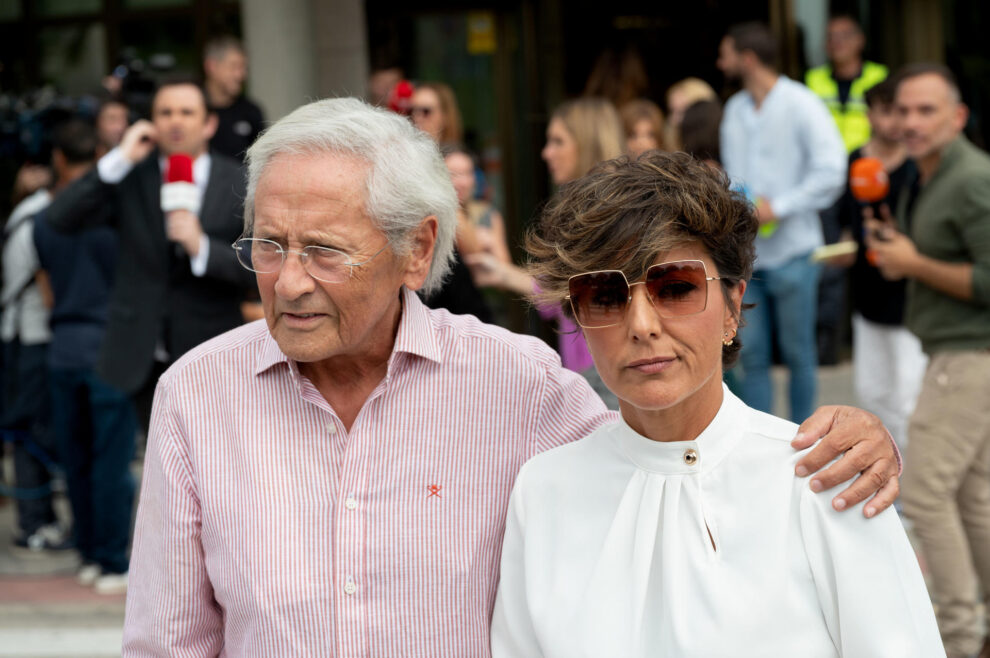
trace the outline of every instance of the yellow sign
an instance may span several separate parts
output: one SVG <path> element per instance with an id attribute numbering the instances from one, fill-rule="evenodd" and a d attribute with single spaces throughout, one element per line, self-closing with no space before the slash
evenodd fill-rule
<path id="1" fill-rule="evenodd" d="M 493 54 L 496 50 L 496 42 L 495 19 L 493 12 L 481 11 L 477 12 L 469 12 L 467 16 L 467 53 L 474 55 Z"/>

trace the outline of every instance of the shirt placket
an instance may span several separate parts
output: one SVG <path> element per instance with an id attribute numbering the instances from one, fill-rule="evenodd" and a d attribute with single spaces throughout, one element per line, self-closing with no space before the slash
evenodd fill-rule
<path id="1" fill-rule="evenodd" d="M 335 584 L 341 604 L 336 608 L 339 656 L 371 656 L 369 644 L 369 591 L 367 579 L 367 529 L 370 500 L 370 473 L 376 423 L 366 417 L 369 413 L 373 415 L 387 382 L 383 382 L 369 397 L 344 440 L 343 461 L 335 517 Z M 334 418 L 334 433 L 340 433 L 344 431 L 338 419 Z"/>

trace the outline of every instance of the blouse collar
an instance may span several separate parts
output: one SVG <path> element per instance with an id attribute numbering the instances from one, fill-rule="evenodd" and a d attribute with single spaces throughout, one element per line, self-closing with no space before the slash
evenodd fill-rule
<path id="1" fill-rule="evenodd" d="M 636 465 L 645 470 L 666 474 L 687 474 L 705 472 L 715 467 L 734 447 L 743 433 L 743 404 L 723 383 L 723 402 L 713 421 L 692 441 L 661 442 L 652 440 L 636 432 L 623 420 L 613 426 L 613 435 L 623 453 Z"/>

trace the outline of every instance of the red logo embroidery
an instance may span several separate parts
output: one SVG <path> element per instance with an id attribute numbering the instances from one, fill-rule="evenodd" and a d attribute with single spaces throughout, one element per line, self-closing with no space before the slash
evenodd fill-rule
<path id="1" fill-rule="evenodd" d="M 431 484 L 427 486 L 428 493 L 428 498 L 434 496 L 441 497 L 439 493 L 443 486 L 435 484 Z"/>

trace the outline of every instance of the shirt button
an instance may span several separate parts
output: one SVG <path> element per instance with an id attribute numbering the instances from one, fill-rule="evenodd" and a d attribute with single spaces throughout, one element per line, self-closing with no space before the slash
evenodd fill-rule
<path id="1" fill-rule="evenodd" d="M 336 429 L 336 425 L 331 422 L 326 425 L 326 430 L 331 436 L 335 434 L 337 430 Z"/>
<path id="2" fill-rule="evenodd" d="M 686 465 L 692 466 L 696 464 L 698 460 L 697 452 L 693 449 L 689 449 L 685 451 L 683 458 Z"/>
<path id="3" fill-rule="evenodd" d="M 939 373 L 936 378 L 938 385 L 943 386 L 948 385 L 949 378 L 946 373 Z"/>
<path id="4" fill-rule="evenodd" d="M 346 499 L 345 504 L 346 509 L 351 511 L 355 510 L 358 506 L 357 500 L 352 497 Z"/>
<path id="5" fill-rule="evenodd" d="M 354 595 L 358 589 L 356 585 L 353 581 L 349 581 L 345 584 L 344 589 L 345 594 L 350 595 Z"/>

